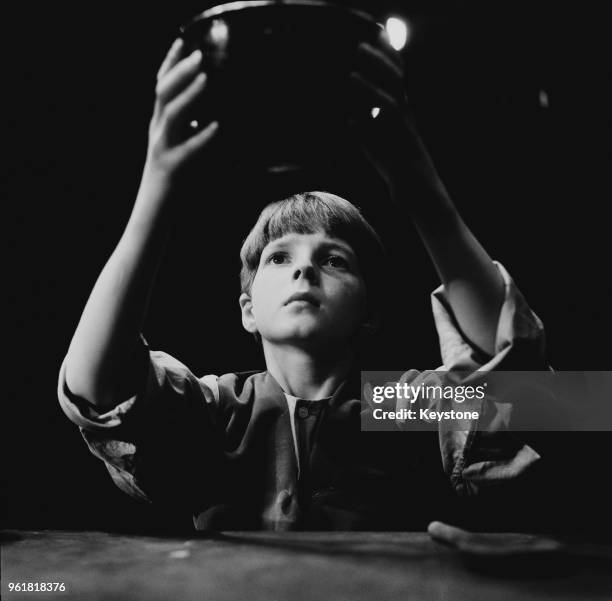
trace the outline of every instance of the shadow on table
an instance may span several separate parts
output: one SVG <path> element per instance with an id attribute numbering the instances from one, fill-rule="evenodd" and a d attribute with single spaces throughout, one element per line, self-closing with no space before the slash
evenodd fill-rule
<path id="1" fill-rule="evenodd" d="M 342 556 L 355 559 L 403 562 L 425 561 L 434 559 L 438 561 L 449 561 L 473 573 L 497 579 L 535 583 L 539 581 L 553 581 L 566 591 L 588 591 L 593 594 L 612 593 L 612 547 L 598 544 L 561 543 L 557 550 L 545 552 L 517 552 L 486 554 L 460 551 L 432 541 L 423 533 L 413 534 L 408 538 L 400 533 L 352 533 L 344 541 L 341 533 L 285 533 L 282 538 L 272 535 L 227 532 L 203 535 L 208 539 L 255 547 L 260 547 L 298 553 L 312 553 L 325 556 Z"/>

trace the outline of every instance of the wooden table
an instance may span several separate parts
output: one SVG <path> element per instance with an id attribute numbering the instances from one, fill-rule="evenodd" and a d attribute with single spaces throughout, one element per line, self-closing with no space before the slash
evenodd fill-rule
<path id="1" fill-rule="evenodd" d="M 585 545 L 570 547 L 565 553 L 499 558 L 466 554 L 432 541 L 426 533 L 378 533 L 374 532 L 330 533 L 275 533 L 231 532 L 181 538 L 128 535 L 100 532 L 36 531 L 4 531 L 2 535 L 2 599 L 8 599 L 216 601 L 339 600 L 395 601 L 399 599 L 489 601 L 566 599 L 573 601 L 592 599 L 612 599 L 612 545 Z M 67 590 L 63 592 L 8 592 L 9 582 L 64 582 Z"/>

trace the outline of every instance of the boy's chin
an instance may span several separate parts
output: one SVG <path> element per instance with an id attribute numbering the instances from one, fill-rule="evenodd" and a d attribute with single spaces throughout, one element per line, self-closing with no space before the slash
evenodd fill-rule
<path id="1" fill-rule="evenodd" d="M 269 337 L 264 337 L 269 343 L 280 346 L 292 346 L 306 350 L 313 351 L 330 351 L 350 347 L 352 343 L 351 339 L 347 337 L 338 336 L 338 332 L 330 332 L 330 327 L 324 328 L 317 324 L 309 327 L 304 325 L 298 328 L 292 328 L 288 331 L 278 333 Z"/>

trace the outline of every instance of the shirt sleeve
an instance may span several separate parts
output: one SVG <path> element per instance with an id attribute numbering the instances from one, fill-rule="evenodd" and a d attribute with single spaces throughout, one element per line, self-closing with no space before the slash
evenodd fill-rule
<path id="1" fill-rule="evenodd" d="M 107 410 L 100 410 L 86 400 L 75 395 L 68 389 L 65 376 L 66 361 L 61 365 L 58 387 L 59 403 L 66 416 L 79 427 L 82 436 L 92 454 L 103 461 L 112 479 L 120 489 L 134 498 L 147 502 L 161 502 L 178 507 L 192 510 L 203 503 L 219 484 L 223 454 L 215 418 L 218 405 L 218 395 L 215 390 L 216 376 L 209 376 L 199 379 L 182 363 L 169 355 L 159 351 L 150 351 L 143 340 L 143 351 L 147 363 L 145 380 L 138 392 Z"/>
<path id="2" fill-rule="evenodd" d="M 545 357 L 545 334 L 542 322 L 530 308 L 509 274 L 500 263 L 494 262 L 503 279 L 505 291 L 496 331 L 494 355 L 490 356 L 473 344 L 461 330 L 446 298 L 444 285 L 432 292 L 432 308 L 439 339 L 443 366 L 437 371 L 458 372 L 468 375 L 475 372 L 487 373 L 493 370 L 518 371 L 550 370 Z M 508 404 L 498 404 L 485 397 L 479 419 L 468 421 L 464 431 L 440 422 L 439 440 L 443 466 L 456 492 L 461 495 L 474 495 L 517 480 L 527 480 L 526 476 L 538 463 L 541 458 L 537 452 L 509 430 L 511 413 Z M 429 378 L 435 378 L 435 372 L 420 373 L 417 379 L 426 384 Z"/>
<path id="3" fill-rule="evenodd" d="M 438 335 L 443 366 L 439 369 L 463 371 L 488 371 L 499 368 L 516 371 L 539 370 L 548 369 L 545 358 L 545 336 L 543 324 L 539 318 L 529 307 L 523 296 L 502 264 L 494 261 L 504 281 L 504 300 L 501 308 L 496 331 L 494 356 L 489 355 L 474 345 L 461 330 L 446 297 L 446 292 L 443 285 L 434 290 L 431 296 L 433 314 Z"/>

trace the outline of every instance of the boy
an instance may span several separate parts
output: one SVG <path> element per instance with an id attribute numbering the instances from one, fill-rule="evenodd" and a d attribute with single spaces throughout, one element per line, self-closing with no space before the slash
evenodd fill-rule
<path id="1" fill-rule="evenodd" d="M 65 412 L 79 427 L 91 451 L 105 462 L 114 482 L 130 495 L 192 513 L 196 529 L 416 529 L 443 515 L 469 523 L 463 510 L 480 514 L 477 500 L 464 505 L 452 501 L 454 493 L 500 504 L 538 461 L 539 455 L 525 444 L 503 438 L 468 437 L 466 432 L 440 433 L 440 450 L 430 434 L 392 435 L 360 432 L 360 396 L 356 355 L 361 339 L 376 328 L 379 312 L 374 281 L 383 256 L 378 237 L 356 209 L 344 199 L 322 192 L 300 194 L 265 208 L 243 246 L 240 303 L 244 328 L 261 340 L 267 371 L 198 377 L 166 353 L 150 352 L 139 335 L 148 299 L 176 203 L 175 194 L 184 168 L 197 153 L 215 173 L 217 122 L 188 134 L 189 108 L 205 91 L 206 76 L 200 71 L 200 52 L 183 58 L 181 41 L 175 42 L 159 71 L 147 158 L 137 200 L 123 236 L 101 274 L 86 305 L 60 373 L 59 398 Z M 402 72 L 385 53 L 362 44 L 353 80 L 357 102 L 381 107 L 378 119 L 364 119 L 355 108 L 354 134 L 388 186 L 399 217 L 413 220 L 443 282 L 432 298 L 445 369 L 543 369 L 541 322 L 528 308 L 504 268 L 492 261 L 457 214 L 412 124 L 403 93 Z"/>

